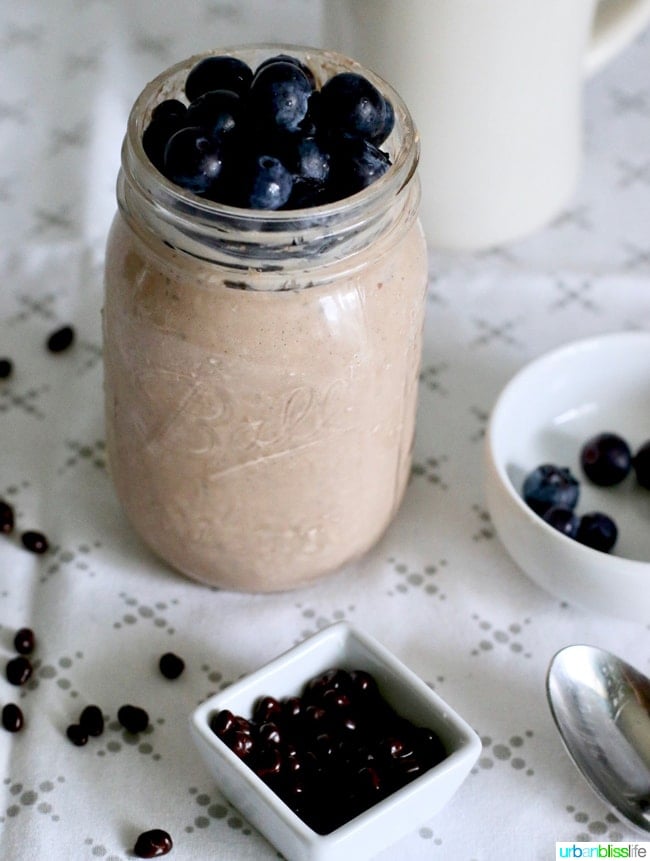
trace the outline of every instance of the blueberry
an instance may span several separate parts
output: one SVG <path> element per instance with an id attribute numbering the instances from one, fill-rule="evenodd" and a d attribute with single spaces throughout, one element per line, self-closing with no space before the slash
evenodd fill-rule
<path id="1" fill-rule="evenodd" d="M 179 122 L 183 122 L 185 118 L 187 107 L 184 103 L 179 100 L 174 98 L 166 99 L 159 103 L 152 109 L 151 120 L 162 121 L 173 120 Z"/>
<path id="2" fill-rule="evenodd" d="M 241 95 L 247 91 L 253 76 L 252 70 L 245 62 L 237 58 L 223 55 L 207 57 L 197 63 L 188 74 L 185 85 L 185 93 L 190 103 L 210 90 L 225 89 L 233 91 Z"/>
<path id="3" fill-rule="evenodd" d="M 618 536 L 618 530 L 616 524 L 612 518 L 601 512 L 591 512 L 583 515 L 580 521 L 576 537 L 579 542 L 599 551 L 608 552 L 614 547 Z"/>
<path id="4" fill-rule="evenodd" d="M 637 451 L 633 459 L 633 466 L 637 481 L 644 489 L 650 489 L 650 440 L 647 440 Z"/>
<path id="5" fill-rule="evenodd" d="M 545 511 L 543 515 L 544 521 L 563 534 L 571 538 L 575 538 L 578 530 L 579 522 L 579 518 L 572 509 L 559 505 L 553 506 Z"/>
<path id="6" fill-rule="evenodd" d="M 573 510 L 577 503 L 579 495 L 579 484 L 568 468 L 546 463 L 539 466 L 526 476 L 522 490 L 524 500 L 529 507 L 542 516 L 550 508 L 554 506 L 562 506 Z"/>
<path id="7" fill-rule="evenodd" d="M 307 113 L 312 86 L 307 76 L 295 63 L 279 60 L 267 65 L 256 73 L 250 88 L 248 98 L 249 113 L 251 121 L 257 128 L 287 131 L 296 131 Z"/>
<path id="8" fill-rule="evenodd" d="M 221 172 L 223 160 L 219 142 L 207 136 L 201 127 L 190 126 L 181 129 L 172 135 L 165 148 L 163 168 L 164 174 L 173 182 L 192 192 L 199 194 L 205 193 L 216 180 Z"/>
<path id="9" fill-rule="evenodd" d="M 321 94 L 319 90 L 314 90 L 309 98 L 307 112 L 299 125 L 299 131 L 306 137 L 325 137 L 320 107 L 321 103 Z"/>
<path id="10" fill-rule="evenodd" d="M 632 462 L 631 452 L 627 443 L 623 438 L 616 434 L 603 431 L 585 442 L 580 453 L 580 462 L 585 475 L 595 484 L 599 486 L 613 486 L 622 482 L 631 470 Z"/>
<path id="11" fill-rule="evenodd" d="M 208 137 L 221 140 L 235 131 L 242 112 L 241 97 L 232 91 L 223 89 L 209 91 L 201 95 L 189 105 L 186 115 L 185 124 L 202 128 Z"/>
<path id="12" fill-rule="evenodd" d="M 275 210 L 285 205 L 290 198 L 293 182 L 291 173 L 282 163 L 279 159 L 269 155 L 259 155 L 250 166 L 248 176 L 243 189 L 243 205 L 253 209 L 262 209 Z"/>
<path id="13" fill-rule="evenodd" d="M 303 179 L 299 177 L 294 177 L 291 195 L 285 207 L 288 209 L 299 209 L 317 206 L 326 203 L 331 199 L 328 192 L 327 184 L 307 179 Z"/>
<path id="14" fill-rule="evenodd" d="M 171 137 L 181 126 L 182 120 L 177 116 L 161 116 L 163 117 L 153 118 L 144 131 L 142 139 L 143 148 L 148 158 L 156 168 L 162 172 L 163 168 L 165 149 Z"/>
<path id="15" fill-rule="evenodd" d="M 312 70 L 308 65 L 297 58 L 287 54 L 281 53 L 272 56 L 260 63 L 256 70 L 255 75 L 256 75 L 267 66 L 278 61 L 291 63 L 298 66 L 308 79 L 313 90 L 316 85 L 315 77 Z"/>
<path id="16" fill-rule="evenodd" d="M 395 120 L 395 115 L 392 103 L 388 100 L 384 98 L 384 120 L 381 129 L 371 138 L 371 142 L 376 146 L 380 146 L 388 137 L 394 128 Z"/>
<path id="17" fill-rule="evenodd" d="M 329 186 L 331 198 L 335 200 L 345 198 L 362 190 L 373 183 L 385 173 L 391 165 L 389 155 L 365 140 L 357 140 L 341 144 L 333 155 Z"/>
<path id="18" fill-rule="evenodd" d="M 291 166 L 295 175 L 299 178 L 317 183 L 325 183 L 328 179 L 330 168 L 330 155 L 313 136 L 299 137 L 296 144 L 293 163 Z"/>
<path id="19" fill-rule="evenodd" d="M 328 177 L 330 172 L 330 154 L 316 137 L 295 133 L 275 134 L 269 138 L 266 154 L 278 158 L 292 174 L 292 187 L 290 197 L 286 204 L 286 208 L 301 208 L 325 202 Z"/>
<path id="20" fill-rule="evenodd" d="M 370 141 L 378 139 L 381 135 L 386 121 L 386 100 L 373 84 L 360 74 L 349 72 L 345 72 L 332 76 L 321 88 L 321 103 L 320 107 L 323 117 L 332 133 L 345 137 L 362 138 Z"/>
<path id="21" fill-rule="evenodd" d="M 325 182 L 329 174 L 331 157 L 323 141 L 315 135 L 307 135 L 302 132 L 271 131 L 266 133 L 261 143 L 257 141 L 254 134 L 247 138 L 243 133 L 238 143 L 238 155 L 246 157 L 256 157 L 261 154 L 273 156 L 281 161 L 294 177 L 317 182 Z"/>

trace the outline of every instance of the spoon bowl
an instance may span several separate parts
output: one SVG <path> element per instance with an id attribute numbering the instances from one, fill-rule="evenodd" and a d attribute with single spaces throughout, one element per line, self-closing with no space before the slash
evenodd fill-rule
<path id="1" fill-rule="evenodd" d="M 590 645 L 572 645 L 562 649 L 551 659 L 546 680 L 546 691 L 551 712 L 568 753 L 593 789 L 614 812 L 631 826 L 646 833 L 650 833 L 650 679 L 621 659 L 606 651 Z"/>

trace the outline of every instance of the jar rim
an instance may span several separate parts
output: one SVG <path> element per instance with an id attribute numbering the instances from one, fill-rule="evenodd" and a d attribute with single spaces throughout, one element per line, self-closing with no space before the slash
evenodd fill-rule
<path id="1" fill-rule="evenodd" d="M 129 115 L 123 149 L 122 162 L 131 179 L 143 184 L 150 193 L 152 180 L 156 182 L 159 202 L 203 220 L 219 215 L 232 218 L 244 230 L 247 225 L 257 230 L 262 220 L 267 230 L 281 230 L 288 225 L 295 226 L 296 222 L 317 220 L 328 222 L 337 219 L 338 214 L 345 213 L 346 221 L 354 210 L 365 208 L 370 200 L 396 195 L 409 181 L 416 170 L 419 158 L 419 135 L 409 111 L 400 95 L 385 79 L 352 58 L 328 49 L 287 43 L 260 42 L 222 47 L 195 54 L 168 67 L 147 83 L 136 99 Z M 173 78 L 208 56 L 225 55 L 242 57 L 259 55 L 259 60 L 280 53 L 301 54 L 308 61 L 311 56 L 318 57 L 322 63 L 338 69 L 343 66 L 348 70 L 364 74 L 391 102 L 395 112 L 395 125 L 400 128 L 403 143 L 391 154 L 391 164 L 386 172 L 369 186 L 350 196 L 320 205 L 293 209 L 267 210 L 251 209 L 229 205 L 204 198 L 180 187 L 165 177 L 149 160 L 144 150 L 142 136 L 152 109 L 165 91 L 165 85 Z M 150 176 L 135 177 L 135 163 Z"/>

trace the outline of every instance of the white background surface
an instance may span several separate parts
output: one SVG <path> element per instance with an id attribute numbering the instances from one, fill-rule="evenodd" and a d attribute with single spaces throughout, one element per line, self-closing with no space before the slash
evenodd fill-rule
<path id="1" fill-rule="evenodd" d="M 175 859 L 274 859 L 278 853 L 223 799 L 188 741 L 187 716 L 202 699 L 332 621 L 345 618 L 380 639 L 471 722 L 485 745 L 477 767 L 447 808 L 383 855 L 382 859 L 542 859 L 554 857 L 555 840 L 635 840 L 585 785 L 562 749 L 544 699 L 544 676 L 552 653 L 569 642 L 590 642 L 613 650 L 650 672 L 648 625 L 601 617 L 558 603 L 524 578 L 495 538 L 484 504 L 481 467 L 483 433 L 491 405 L 506 380 L 528 360 L 562 343 L 599 332 L 650 328 L 650 44 L 648 34 L 586 86 L 586 164 L 576 199 L 546 230 L 518 244 L 475 255 L 430 255 L 431 275 L 413 476 L 402 509 L 384 540 L 360 563 L 308 590 L 272 596 L 247 596 L 207 590 L 171 572 L 143 548 L 120 512 L 104 470 L 100 320 L 103 245 L 112 214 L 120 145 L 130 104 L 146 81 L 175 60 L 214 46 L 266 39 L 318 43 L 322 6 L 311 0 L 275 0 L 263 3 L 202 0 L 193 4 L 99 0 L 33 0 L 0 6 L 0 353 L 14 360 L 14 375 L 0 384 L 0 496 L 16 507 L 18 533 L 0 540 L 0 649 L 3 661 L 12 657 L 14 630 L 29 624 L 38 635 L 34 676 L 20 691 L 0 678 L 0 705 L 15 699 L 25 711 L 26 727 L 18 736 L 0 732 L 0 857 L 8 859 L 129 859 L 137 833 L 156 826 L 173 834 Z M 110 719 L 105 735 L 78 749 L 65 739 L 65 728 L 88 702 L 98 702 Z M 133 745 L 114 723 L 118 706 L 132 701 L 149 709 L 153 730 Z M 75 325 L 78 341 L 69 352 L 53 358 L 42 346 L 48 333 L 65 322 Z M 160 678 L 156 668 L 159 655 L 172 648 L 186 660 L 186 673 L 174 683 Z M 48 554 L 37 558 L 20 548 L 18 531 L 41 528 L 52 542 Z"/>

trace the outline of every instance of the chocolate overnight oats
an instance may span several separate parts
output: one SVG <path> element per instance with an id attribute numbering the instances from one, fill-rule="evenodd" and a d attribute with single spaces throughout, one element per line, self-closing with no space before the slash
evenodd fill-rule
<path id="1" fill-rule="evenodd" d="M 351 71 L 371 81 L 393 108 L 394 127 L 383 146 L 390 164 L 362 188 L 340 198 L 323 192 L 297 209 L 290 199 L 271 211 L 224 196 L 225 202 L 181 187 L 150 161 L 141 140 L 160 101 L 183 98 L 184 81 L 202 58 L 191 58 L 152 81 L 136 102 L 129 121 L 118 188 L 119 208 L 108 241 L 103 315 L 107 446 L 110 472 L 121 504 L 137 532 L 160 557 L 191 578 L 228 589 L 265 592 L 296 587 L 337 569 L 366 552 L 385 531 L 400 504 L 409 474 L 415 421 L 427 268 L 425 243 L 418 220 L 417 139 L 404 103 L 384 82 L 348 59 L 326 52 L 258 46 L 231 52 L 254 69 L 281 50 L 311 69 L 318 87 L 338 73 Z"/>

